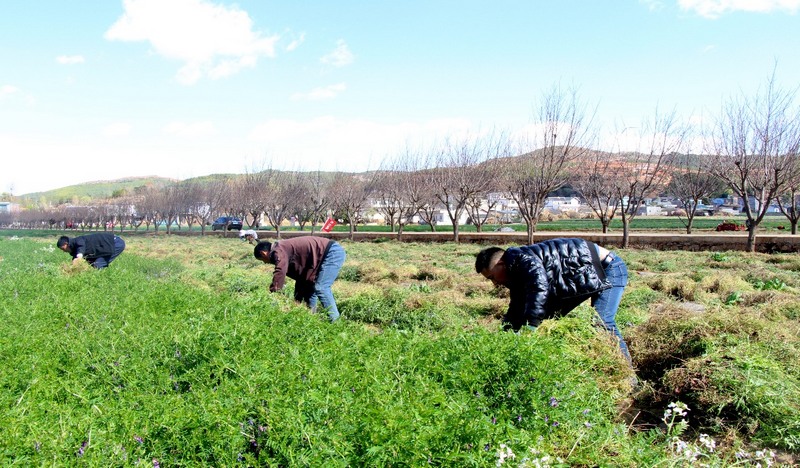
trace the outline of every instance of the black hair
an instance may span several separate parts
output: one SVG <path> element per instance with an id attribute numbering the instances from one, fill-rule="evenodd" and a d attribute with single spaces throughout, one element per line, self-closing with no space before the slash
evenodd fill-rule
<path id="1" fill-rule="evenodd" d="M 65 236 L 62 236 L 58 239 L 57 244 L 57 248 L 59 248 L 59 250 L 62 246 L 63 245 L 67 244 L 68 246 L 70 240 L 69 237 Z"/>
<path id="2" fill-rule="evenodd" d="M 254 249 L 254 257 L 259 260 L 263 259 L 261 253 L 265 251 L 268 255 L 271 250 L 271 243 L 266 241 L 262 241 L 257 244 Z"/>
<path id="3" fill-rule="evenodd" d="M 493 257 L 499 253 L 505 252 L 505 250 L 499 247 L 490 247 L 480 251 L 476 256 L 475 267 L 476 272 L 480 273 L 488 267 Z"/>

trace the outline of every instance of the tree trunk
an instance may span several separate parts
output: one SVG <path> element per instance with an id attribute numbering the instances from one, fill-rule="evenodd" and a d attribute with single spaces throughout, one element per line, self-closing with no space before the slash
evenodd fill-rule
<path id="1" fill-rule="evenodd" d="M 755 223 L 751 223 L 748 232 L 746 250 L 748 252 L 755 252 L 756 231 L 756 227 Z"/>
<path id="2" fill-rule="evenodd" d="M 627 219 L 623 219 L 623 235 L 622 248 L 628 248 L 629 246 L 629 227 L 630 221 Z"/>

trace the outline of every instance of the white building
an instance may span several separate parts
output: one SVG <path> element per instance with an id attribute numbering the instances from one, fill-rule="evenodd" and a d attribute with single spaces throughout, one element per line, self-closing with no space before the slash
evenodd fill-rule
<path id="1" fill-rule="evenodd" d="M 549 197 L 545 199 L 544 208 L 554 212 L 576 212 L 580 210 L 581 206 L 581 200 L 577 197 Z"/>

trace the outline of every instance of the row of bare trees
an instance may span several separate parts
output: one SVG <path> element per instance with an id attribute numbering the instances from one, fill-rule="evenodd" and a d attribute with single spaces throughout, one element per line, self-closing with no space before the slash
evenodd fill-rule
<path id="1" fill-rule="evenodd" d="M 689 234 L 700 202 L 725 190 L 743 199 L 748 228 L 748 250 L 755 250 L 755 233 L 773 200 L 777 202 L 796 234 L 800 210 L 797 194 L 800 189 L 800 112 L 795 101 L 796 91 L 779 88 L 774 73 L 754 96 L 740 95 L 725 101 L 718 116 L 699 131 L 679 119 L 675 112 L 656 111 L 636 127 L 625 127 L 617 133 L 618 141 L 611 144 L 599 142 L 592 108 L 580 98 L 576 90 L 556 85 L 543 94 L 536 106 L 537 116 L 531 131 L 520 137 L 493 130 L 449 137 L 425 149 L 408 146 L 383 160 L 378 170 L 362 173 L 282 171 L 269 168 L 249 171 L 242 175 L 188 180 L 163 188 L 138 189 L 134 195 L 89 208 L 79 216 L 75 209 L 58 213 L 27 213 L 25 222 L 107 228 L 109 218 L 117 225 L 166 227 L 199 224 L 203 233 L 214 217 L 225 214 L 240 217 L 256 228 L 264 216 L 279 237 L 282 224 L 292 218 L 304 229 L 310 224 L 312 231 L 329 214 L 349 224 L 351 236 L 366 210 L 376 209 L 400 239 L 405 226 L 415 218 L 435 229 L 437 216 L 442 211 L 449 218 L 454 241 L 458 242 L 460 221 L 466 213 L 479 232 L 497 209 L 498 200 L 509 196 L 527 227 L 528 241 L 532 242 L 548 196 L 567 185 L 583 197 L 606 233 L 612 220 L 619 217 L 623 226 L 623 248 L 629 245 L 630 225 L 647 198 L 667 192 L 681 200 L 685 210 L 684 223 Z M 637 141 L 619 142 L 630 128 Z M 704 142 L 698 152 L 697 141 Z"/>

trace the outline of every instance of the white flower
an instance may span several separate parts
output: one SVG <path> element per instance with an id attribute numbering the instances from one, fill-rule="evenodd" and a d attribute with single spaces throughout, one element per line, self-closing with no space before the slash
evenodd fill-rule
<path id="1" fill-rule="evenodd" d="M 713 452 L 716 447 L 716 443 L 713 438 L 712 438 L 706 434 L 700 434 L 698 439 L 701 445 L 703 445 L 709 452 Z"/>
<path id="2" fill-rule="evenodd" d="M 501 466 L 505 463 L 506 459 L 515 459 L 516 457 L 512 450 L 504 444 L 500 444 L 500 447 L 497 453 L 498 459 L 495 466 Z"/>

